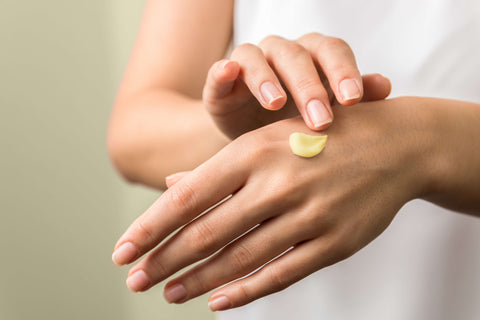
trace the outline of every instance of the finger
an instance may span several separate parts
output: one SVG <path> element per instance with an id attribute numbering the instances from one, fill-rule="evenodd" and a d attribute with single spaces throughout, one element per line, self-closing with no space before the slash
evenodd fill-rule
<path id="1" fill-rule="evenodd" d="M 318 238 L 313 240 L 305 242 L 295 247 L 291 250 L 269 263 L 253 274 L 247 277 L 232 283 L 218 290 L 211 295 L 209 299 L 209 306 L 212 311 L 224 310 L 241 306 L 265 296 L 282 290 L 297 282 L 316 271 L 335 262 L 335 255 L 329 247 L 329 243 L 322 238 Z"/>
<path id="2" fill-rule="evenodd" d="M 391 91 L 391 83 L 389 79 L 379 74 L 369 74 L 362 77 L 364 90 L 364 93 L 362 101 L 372 101 L 381 100 L 387 98 Z"/>
<path id="3" fill-rule="evenodd" d="M 231 93 L 233 89 L 240 72 L 240 67 L 237 62 L 224 59 L 213 64 L 208 73 L 206 82 L 203 91 L 203 98 L 207 103 L 212 105 L 216 104 L 219 100 L 223 99 Z"/>
<path id="4" fill-rule="evenodd" d="M 165 279 L 179 270 L 211 255 L 256 225 L 269 218 L 276 213 L 278 208 L 266 205 L 265 201 L 255 201 L 252 193 L 244 188 L 232 196 L 229 200 L 190 223 L 159 247 L 152 252 L 139 263 L 129 271 L 129 278 L 126 282 L 132 291 L 143 291 Z M 148 278 L 149 286 L 145 286 L 146 281 L 136 281 L 134 276 L 139 270 L 143 271 L 144 278 Z"/>
<path id="5" fill-rule="evenodd" d="M 298 42 L 307 49 L 328 80 L 331 88 L 338 102 L 343 105 L 351 105 L 360 101 L 363 95 L 362 78 L 357 66 L 353 52 L 349 46 L 342 40 L 337 38 L 329 37 L 316 33 L 311 33 L 300 38 Z"/>
<path id="6" fill-rule="evenodd" d="M 166 184 L 167 188 L 169 188 L 179 181 L 185 176 L 191 172 L 192 171 L 181 171 L 183 172 L 178 172 L 174 174 L 167 176 L 165 179 Z"/>
<path id="7" fill-rule="evenodd" d="M 261 49 L 254 45 L 250 44 L 243 44 L 238 47 L 232 52 L 231 59 L 236 61 L 240 64 L 241 68 L 240 76 L 247 86 L 263 107 L 270 110 L 277 110 L 283 107 L 287 99 L 287 96 L 277 77 L 267 62 Z"/>
<path id="8" fill-rule="evenodd" d="M 186 301 L 248 274 L 289 249 L 292 245 L 311 238 L 320 231 L 311 223 L 305 224 L 301 214 L 297 212 L 278 216 L 262 224 L 227 246 L 212 258 L 189 270 L 166 285 L 164 294 L 167 301 L 177 303 Z M 184 295 L 178 295 L 181 291 Z M 299 226 L 297 228 L 291 226 Z"/>
<path id="9" fill-rule="evenodd" d="M 268 37 L 259 45 L 265 53 L 268 62 L 280 77 L 291 94 L 306 124 L 313 130 L 322 130 L 329 126 L 333 120 L 333 114 L 331 110 L 328 94 L 321 81 L 313 61 L 308 51 L 299 44 L 279 37 Z"/>
<path id="10" fill-rule="evenodd" d="M 245 167 L 240 160 L 240 155 L 225 149 L 186 176 L 162 194 L 144 214 L 137 218 L 117 242 L 111 259 L 118 265 L 123 265 L 132 262 L 154 247 L 173 231 L 186 224 L 206 210 L 237 190 L 243 185 L 247 175 Z M 236 164 L 233 166 L 224 166 L 224 162 Z"/>

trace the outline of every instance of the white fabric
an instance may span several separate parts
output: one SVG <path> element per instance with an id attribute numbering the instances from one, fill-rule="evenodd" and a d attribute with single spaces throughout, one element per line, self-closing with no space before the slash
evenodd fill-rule
<path id="1" fill-rule="evenodd" d="M 400 211 L 390 227 L 375 241 L 347 260 L 322 270 L 281 292 L 259 300 L 244 307 L 219 313 L 221 320 L 290 319 L 390 319 L 480 319 L 480 219 L 448 211 L 423 201 L 417 200 L 409 203 Z M 234 45 L 246 42 L 257 43 L 267 35 L 274 34 L 293 39 L 313 31 L 342 38 L 351 45 L 362 73 L 380 72 L 391 79 L 393 86 L 392 96 L 408 95 L 431 96 L 480 102 L 480 0 L 374 0 L 370 1 L 352 0 L 237 0 L 235 10 Z"/>

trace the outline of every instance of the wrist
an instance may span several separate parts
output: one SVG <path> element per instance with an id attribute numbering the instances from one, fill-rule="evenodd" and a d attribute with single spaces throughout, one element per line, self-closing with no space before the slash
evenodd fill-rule
<path id="1" fill-rule="evenodd" d="M 400 97 L 389 100 L 388 118 L 383 126 L 385 133 L 395 147 L 394 156 L 398 174 L 403 185 L 399 185 L 400 189 L 408 190 L 406 196 L 408 201 L 418 198 L 427 198 L 438 192 L 439 182 L 445 179 L 442 175 L 446 169 L 451 167 L 452 160 L 444 145 L 445 135 L 444 123 L 448 117 L 438 106 L 438 99 L 414 97 Z"/>
<path id="2" fill-rule="evenodd" d="M 480 172 L 480 142 L 478 138 L 480 134 L 479 126 L 480 120 L 480 109 L 478 105 L 466 102 L 442 99 L 424 98 L 415 98 L 414 108 L 418 110 L 423 127 L 423 175 L 423 190 L 421 197 L 425 199 L 450 208 L 462 211 L 470 211 L 466 208 L 471 208 L 472 200 L 479 197 L 475 195 L 475 190 L 480 190 L 480 184 L 477 177 Z"/>

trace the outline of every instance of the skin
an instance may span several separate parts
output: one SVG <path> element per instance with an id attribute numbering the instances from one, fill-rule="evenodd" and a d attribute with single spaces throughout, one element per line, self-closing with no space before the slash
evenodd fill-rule
<path id="1" fill-rule="evenodd" d="M 320 127 L 315 128 L 305 113 L 306 105 L 313 100 L 320 100 L 330 111 L 330 106 L 337 101 L 342 105 L 352 105 L 362 100 L 384 99 L 390 90 L 390 82 L 379 74 L 367 75 L 361 78 L 352 52 L 346 43 L 340 39 L 314 34 L 306 35 L 294 41 L 288 41 L 279 37 L 268 37 L 258 46 L 246 44 L 234 49 L 226 66 L 224 58 L 231 39 L 233 0 L 210 0 L 195 2 L 185 0 L 167 1 L 147 1 L 136 43 L 119 89 L 110 121 L 107 142 L 109 153 L 113 163 L 121 175 L 130 182 L 143 184 L 159 189 L 165 189 L 165 177 L 180 171 L 190 170 L 208 159 L 235 137 L 269 123 L 301 114 L 305 115 L 306 122 L 312 129 L 321 130 L 331 123 L 332 117 Z M 359 85 L 359 97 L 348 100 L 343 99 L 339 89 L 340 81 L 350 79 Z M 269 102 L 262 99 L 261 88 L 267 81 L 280 90 L 282 95 L 276 100 Z M 185 158 L 182 145 L 190 145 L 190 156 Z M 171 132 L 176 133 L 176 139 L 171 139 Z M 274 52 L 282 53 L 275 57 Z M 319 74 L 320 65 L 323 71 Z"/>
<path id="2" fill-rule="evenodd" d="M 289 252 L 248 277 L 231 283 L 213 293 L 210 298 L 212 311 L 237 307 L 284 288 L 317 270 L 350 256 L 370 242 L 386 228 L 402 205 L 411 199 L 422 198 L 455 210 L 478 215 L 480 208 L 480 159 L 479 104 L 427 98 L 403 98 L 373 102 L 357 102 L 383 99 L 389 94 L 390 82 L 379 75 L 360 76 L 350 49 L 342 40 L 312 33 L 294 41 L 269 36 L 259 46 L 247 45 L 234 50 L 228 59 L 223 60 L 231 33 L 232 1 L 214 0 L 198 2 L 180 1 L 148 1 L 138 39 L 117 98 L 110 125 L 108 143 L 110 155 L 119 172 L 128 180 L 159 188 L 171 187 L 142 215 L 134 221 L 115 246 L 114 261 L 121 266 L 146 257 L 129 271 L 128 285 L 134 291 L 144 291 L 181 269 L 207 257 L 204 262 L 166 284 L 165 297 L 170 302 L 181 303 L 247 274 L 291 247 Z M 302 159 L 290 153 L 287 136 L 293 132 L 328 134 L 329 140 L 321 154 L 311 159 Z M 329 115 L 336 120 L 316 127 L 306 112 L 308 101 L 319 100 L 334 112 Z M 342 98 L 338 84 L 346 78 L 361 82 L 360 97 L 348 100 Z M 284 91 L 279 98 L 268 101 L 262 96 L 261 87 L 267 80 Z M 231 193 L 232 198 L 196 220 L 191 220 Z M 257 228 L 225 247 L 232 240 L 258 224 Z M 177 27 L 175 21 L 199 22 Z M 185 146 L 189 147 L 189 156 L 185 157 Z M 358 104 L 350 109 L 340 106 Z M 316 51 L 323 46 L 329 50 Z"/>
<path id="3" fill-rule="evenodd" d="M 165 295 L 170 302 L 181 303 L 237 279 L 212 293 L 210 302 L 220 297 L 229 304 L 218 307 L 212 302 L 211 309 L 218 310 L 241 306 L 264 296 L 283 289 L 322 268 L 347 258 L 376 238 L 390 223 L 400 208 L 409 200 L 423 198 L 453 209 L 480 215 L 480 151 L 480 141 L 466 141 L 465 136 L 479 133 L 480 107 L 476 104 L 435 99 L 400 98 L 384 101 L 365 103 L 352 108 L 335 108 L 335 124 L 319 134 L 328 134 L 329 141 L 322 153 L 310 160 L 295 156 L 289 151 L 288 137 L 291 132 L 316 133 L 307 128 L 299 117 L 280 121 L 239 137 L 206 162 L 174 183 L 145 213 L 136 220 L 119 240 L 116 247 L 128 242 L 138 250 L 127 263 L 135 261 L 144 253 L 150 253 L 129 271 L 128 284 L 133 291 L 144 291 L 183 268 L 203 259 L 207 260 L 167 283 Z M 205 210 L 230 194 L 234 194 L 229 200 L 195 220 Z M 294 248 L 246 278 L 240 279 L 287 250 Z M 184 289 L 184 295 L 179 295 L 179 283 Z M 169 289 L 174 287 L 177 295 L 172 295 Z M 175 232 L 170 239 L 163 241 Z"/>

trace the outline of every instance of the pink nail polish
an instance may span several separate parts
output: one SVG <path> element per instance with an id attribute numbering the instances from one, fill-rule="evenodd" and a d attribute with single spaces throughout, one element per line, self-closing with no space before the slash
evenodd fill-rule
<path id="1" fill-rule="evenodd" d="M 212 312 L 213 311 L 218 311 L 225 310 L 231 308 L 232 305 L 229 299 L 225 296 L 220 296 L 208 302 L 208 305 Z"/>
<path id="2" fill-rule="evenodd" d="M 174 286 L 168 287 L 165 288 L 164 295 L 165 299 L 170 303 L 179 303 L 183 301 L 187 298 L 188 294 L 185 288 L 182 284 L 175 284 Z"/>
<path id="3" fill-rule="evenodd" d="M 356 81 L 352 79 L 345 79 L 339 83 L 339 90 L 340 94 L 345 101 L 352 100 L 360 98 L 361 94 L 360 89 Z"/>
<path id="4" fill-rule="evenodd" d="M 327 107 L 319 100 L 317 99 L 312 99 L 307 105 L 307 106 L 306 110 L 309 117 L 315 128 L 320 128 L 325 125 L 332 122 L 332 116 L 329 111 Z"/>
<path id="5" fill-rule="evenodd" d="M 127 285 L 131 291 L 136 292 L 143 291 L 149 288 L 151 284 L 151 282 L 149 278 L 143 270 L 138 270 L 127 278 L 127 282 L 126 280 Z"/>
<path id="6" fill-rule="evenodd" d="M 138 253 L 138 251 L 134 245 L 130 242 L 126 242 L 116 249 L 112 255 L 112 261 L 119 266 L 127 264 L 131 262 L 137 257 Z"/>
<path id="7" fill-rule="evenodd" d="M 260 87 L 260 91 L 262 96 L 264 100 L 267 104 L 269 106 L 271 106 L 273 102 L 282 98 L 283 98 L 283 96 L 281 92 L 275 85 L 275 84 L 269 81 L 265 81 Z"/>

